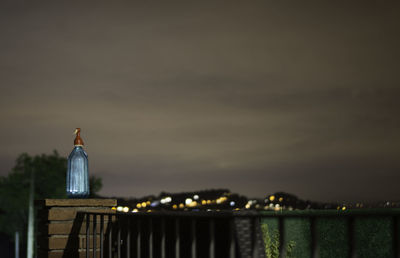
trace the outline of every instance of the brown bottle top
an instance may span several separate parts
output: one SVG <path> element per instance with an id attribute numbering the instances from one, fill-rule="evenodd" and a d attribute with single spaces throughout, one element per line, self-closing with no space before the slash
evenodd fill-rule
<path id="1" fill-rule="evenodd" d="M 74 141 L 74 145 L 77 146 L 82 146 L 84 145 L 83 141 L 80 136 L 80 130 L 81 130 L 80 128 L 76 128 L 74 134 L 76 134 L 75 140 Z"/>

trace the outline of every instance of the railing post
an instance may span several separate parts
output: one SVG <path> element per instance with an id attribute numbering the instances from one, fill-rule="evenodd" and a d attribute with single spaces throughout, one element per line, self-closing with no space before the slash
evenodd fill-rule
<path id="1" fill-rule="evenodd" d="M 175 258 L 180 258 L 180 223 L 179 225 L 180 221 L 179 218 L 176 218 L 175 221 Z"/>
<path id="2" fill-rule="evenodd" d="M 128 216 L 127 218 L 127 231 L 126 248 L 126 257 L 129 258 L 130 258 L 130 241 L 131 243 L 130 239 L 131 233 L 130 220 Z"/>
<path id="3" fill-rule="evenodd" d="M 97 216 L 95 213 L 93 216 L 93 246 L 92 248 L 93 258 L 97 258 L 96 255 L 96 243 L 97 239 L 96 237 L 97 231 L 96 226 L 97 228 Z"/>
<path id="4" fill-rule="evenodd" d="M 356 256 L 355 240 L 354 227 L 354 219 L 356 219 L 352 216 L 351 215 L 348 219 L 348 228 L 349 246 L 349 258 L 355 258 Z"/>
<path id="5" fill-rule="evenodd" d="M 278 217 L 278 224 L 279 242 L 279 247 L 280 257 L 284 257 L 284 246 L 285 242 L 284 235 L 284 221 L 283 217 L 279 216 Z"/>
<path id="6" fill-rule="evenodd" d="M 311 257 L 313 258 L 317 258 L 319 254 L 318 253 L 318 238 L 317 225 L 317 221 L 316 217 L 312 216 L 310 219 L 310 226 L 311 244 Z"/>
<path id="7" fill-rule="evenodd" d="M 118 226 L 117 231 L 117 254 L 118 258 L 121 258 L 121 223 L 119 218 L 116 218 L 117 222 L 117 228 Z"/>
<path id="8" fill-rule="evenodd" d="M 215 223 L 214 219 L 211 219 L 210 222 L 210 240 L 209 253 L 209 257 L 211 258 L 215 258 Z"/>
<path id="9" fill-rule="evenodd" d="M 149 258 L 153 258 L 153 223 L 151 218 L 149 218 Z"/>
<path id="10" fill-rule="evenodd" d="M 229 256 L 231 258 L 235 258 L 236 254 L 235 249 L 236 245 L 235 244 L 235 239 L 234 220 L 232 217 L 229 222 L 230 233 L 229 231 L 230 239 Z"/>
<path id="11" fill-rule="evenodd" d="M 258 245 L 257 230 L 258 232 L 257 223 L 257 217 L 251 217 L 251 223 L 252 241 L 252 257 L 254 258 L 258 258 Z"/>
<path id="12" fill-rule="evenodd" d="M 90 236 L 90 231 L 89 233 L 90 229 L 90 215 L 88 214 L 86 214 L 86 258 L 89 258 L 89 252 L 90 238 L 89 240 Z"/>
<path id="13" fill-rule="evenodd" d="M 196 222 L 194 218 L 192 218 L 191 223 L 191 258 L 196 258 L 196 239 Z"/>
<path id="14" fill-rule="evenodd" d="M 104 216 L 102 213 L 100 216 L 100 258 L 103 258 L 104 256 Z"/>
<path id="15" fill-rule="evenodd" d="M 165 234 L 165 218 L 162 218 L 161 221 L 161 258 L 166 258 L 166 254 L 165 237 L 166 237 Z"/>
<path id="16" fill-rule="evenodd" d="M 112 233 L 113 229 L 112 220 L 112 215 L 109 215 L 108 218 L 108 257 L 111 258 L 112 258 Z"/>
<path id="17" fill-rule="evenodd" d="M 137 258 L 140 258 L 141 256 L 141 221 L 139 218 L 137 221 Z"/>

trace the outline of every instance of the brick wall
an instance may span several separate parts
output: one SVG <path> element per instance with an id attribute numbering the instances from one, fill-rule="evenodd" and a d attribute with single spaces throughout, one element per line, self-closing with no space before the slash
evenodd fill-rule
<path id="1" fill-rule="evenodd" d="M 86 223 L 86 219 L 84 215 L 77 213 L 81 212 L 115 213 L 111 208 L 117 205 L 116 199 L 46 199 L 37 202 L 36 204 L 39 208 L 38 215 L 38 234 L 37 238 L 38 250 L 38 257 L 61 258 L 72 257 L 76 258 L 81 257 L 85 257 L 86 253 Z M 107 219 L 106 215 L 104 227 L 106 231 Z M 97 232 L 100 232 L 100 226 L 97 222 Z M 90 247 L 94 243 L 90 238 Z M 97 237 L 98 242 L 101 238 Z M 99 241 L 96 246 L 99 247 Z M 92 227 L 90 231 L 92 234 Z"/>

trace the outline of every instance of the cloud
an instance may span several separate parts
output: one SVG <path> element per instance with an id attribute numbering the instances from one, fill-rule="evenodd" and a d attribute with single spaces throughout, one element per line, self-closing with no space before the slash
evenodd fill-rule
<path id="1" fill-rule="evenodd" d="M 248 4 L 239 3 L 225 4 L 152 4 L 138 3 L 130 5 L 101 2 L 96 3 L 42 2 L 32 5 L 0 9 L 0 119 L 4 122 L 0 130 L 0 140 L 4 146 L 0 152 L 4 173 L 10 169 L 14 159 L 20 152 L 41 153 L 58 149 L 63 156 L 68 155 L 72 147 L 72 132 L 75 127 L 81 127 L 91 163 L 91 172 L 104 177 L 104 194 L 111 195 L 139 196 L 153 193 L 216 187 L 228 187 L 241 193 L 259 197 L 276 190 L 288 190 L 313 199 L 380 198 L 396 192 L 391 184 L 373 189 L 373 183 L 396 177 L 399 118 L 397 60 L 400 55 L 398 30 L 399 18 L 392 8 L 382 5 L 344 6 L 339 3 L 326 3 L 313 5 L 276 3 Z M 365 174 L 365 182 L 356 195 L 353 188 Z M 345 175 L 349 176 L 342 191 L 335 187 Z M 382 165 L 381 169 L 370 164 L 371 160 Z M 368 193 L 372 188 L 377 195 Z"/>

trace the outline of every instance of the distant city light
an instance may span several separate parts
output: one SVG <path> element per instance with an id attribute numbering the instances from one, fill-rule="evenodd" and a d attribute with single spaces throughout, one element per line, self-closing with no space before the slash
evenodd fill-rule
<path id="1" fill-rule="evenodd" d="M 163 198 L 159 201 L 163 204 L 169 203 L 173 200 L 172 199 L 169 195 L 168 197 Z"/>
<path id="2" fill-rule="evenodd" d="M 369 207 L 369 205 L 364 205 L 360 202 L 355 202 L 354 204 L 332 203 L 325 203 L 321 204 L 308 201 L 298 200 L 295 196 L 287 195 L 284 193 L 279 193 L 267 195 L 264 199 L 249 199 L 238 196 L 227 194 L 223 194 L 219 193 L 213 195 L 205 194 L 187 193 L 184 198 L 180 195 L 163 196 L 158 198 L 149 197 L 139 202 L 134 200 L 127 206 L 115 206 L 110 208 L 119 212 L 144 212 L 150 209 L 154 211 L 171 210 L 179 211 L 211 210 L 215 211 L 226 210 L 238 210 L 243 209 L 252 210 L 275 210 L 276 212 L 285 210 L 326 209 L 335 209 L 339 212 L 344 212 L 350 209 L 357 208 L 361 208 L 365 206 Z M 379 204 L 379 207 L 398 207 L 400 204 L 399 202 L 384 201 Z M 177 200 L 183 200 L 180 202 Z"/>
<path id="3" fill-rule="evenodd" d="M 152 207 L 155 207 L 159 205 L 160 203 L 161 202 L 157 200 L 153 202 L 149 205 Z"/>
<path id="4" fill-rule="evenodd" d="M 189 207 L 196 207 L 197 206 L 197 202 L 195 201 L 193 201 L 188 204 L 186 205 Z"/>

